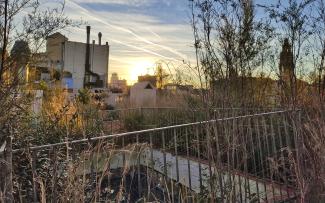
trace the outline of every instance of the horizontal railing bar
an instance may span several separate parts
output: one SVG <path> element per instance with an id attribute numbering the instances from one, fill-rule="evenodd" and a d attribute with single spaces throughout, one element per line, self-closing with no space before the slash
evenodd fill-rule
<path id="1" fill-rule="evenodd" d="M 196 109 L 191 108 L 187 108 L 171 107 L 144 107 L 140 108 L 126 108 L 122 109 L 106 110 L 100 110 L 100 112 L 117 112 L 135 110 L 150 110 L 159 109 L 176 109 L 193 111 L 194 112 L 200 110 L 204 111 L 205 110 L 215 110 L 213 111 L 222 110 L 258 110 L 269 109 L 280 110 L 281 108 L 268 107 L 254 108 L 242 108 L 238 107 L 230 108 L 229 107 L 225 108 L 220 107 L 218 108 L 211 108 L 207 109 L 201 108 L 194 108 Z M 73 115 L 73 113 L 68 113 L 70 114 L 64 114 L 67 115 Z M 84 114 L 82 113 L 77 113 L 80 114 Z"/>
<path id="2" fill-rule="evenodd" d="M 242 108 L 238 107 L 230 108 L 229 107 L 225 108 L 220 107 L 218 108 L 207 108 L 209 109 L 201 108 L 188 108 L 170 107 L 144 107 L 140 108 L 127 108 L 123 109 L 105 110 L 100 110 L 103 112 L 108 112 L 121 111 L 134 110 L 138 110 L 143 109 L 141 110 L 152 109 L 172 109 L 191 110 L 195 111 L 200 110 L 253 110 L 270 109 L 275 109 L 280 110 L 281 108 L 268 107 L 256 108 Z"/>
<path id="3" fill-rule="evenodd" d="M 282 111 L 278 111 L 261 113 L 248 115 L 231 117 L 198 122 L 182 124 L 171 126 L 162 127 L 137 131 L 122 133 L 117 134 L 100 136 L 98 137 L 88 138 L 77 140 L 68 141 L 57 143 L 44 145 L 40 146 L 36 146 L 20 149 L 16 149 L 11 152 L 16 153 L 21 152 L 27 149 L 34 151 L 43 149 L 50 148 L 67 145 L 68 144 L 77 144 L 95 141 L 103 140 L 111 138 L 116 138 L 133 135 L 156 132 L 178 128 L 193 126 L 204 124 L 213 123 L 221 121 L 233 120 L 236 119 L 249 118 L 262 116 L 278 114 L 294 111 L 298 111 L 296 110 L 284 110 Z"/>

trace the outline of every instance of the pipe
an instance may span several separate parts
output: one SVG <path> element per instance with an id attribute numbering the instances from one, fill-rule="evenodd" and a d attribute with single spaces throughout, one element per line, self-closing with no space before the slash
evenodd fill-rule
<path id="1" fill-rule="evenodd" d="M 90 33 L 91 27 L 89 26 L 86 27 L 87 32 L 87 36 L 86 49 L 85 64 L 85 70 L 86 72 L 90 71 L 90 60 L 89 62 L 90 58 L 89 60 L 90 56 Z"/>
<path id="2" fill-rule="evenodd" d="M 98 42 L 100 46 L 101 44 L 102 33 L 100 31 L 98 34 Z"/>
<path id="3" fill-rule="evenodd" d="M 90 70 L 90 33 L 91 27 L 89 26 L 86 27 L 87 33 L 87 38 L 86 49 L 85 70 L 84 83 L 84 87 L 87 87 L 92 85 L 88 83 L 92 82 L 90 81 L 92 80 L 88 77 L 92 76 L 96 78 L 96 84 L 98 80 L 99 82 L 100 77 L 99 75 L 95 73 Z"/>

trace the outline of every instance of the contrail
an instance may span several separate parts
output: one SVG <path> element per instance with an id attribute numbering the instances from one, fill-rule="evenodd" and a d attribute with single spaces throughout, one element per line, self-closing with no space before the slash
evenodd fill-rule
<path id="1" fill-rule="evenodd" d="M 125 43 L 115 39 L 110 39 L 110 41 L 114 42 L 118 44 L 119 44 L 135 49 L 151 54 L 162 58 L 174 61 L 177 61 L 177 59 L 170 57 L 165 56 L 160 54 L 144 48 L 140 47 Z M 73 28 L 75 29 L 82 30 L 81 28 Z"/>
<path id="2" fill-rule="evenodd" d="M 156 37 L 159 39 L 161 39 L 160 35 L 159 35 L 155 32 L 149 28 L 145 28 Z"/>
<path id="3" fill-rule="evenodd" d="M 187 57 L 183 54 L 177 51 L 176 51 L 169 47 L 162 45 L 157 44 L 150 41 L 138 35 L 131 30 L 129 29 L 124 28 L 120 26 L 115 25 L 107 22 L 93 15 L 89 14 L 90 13 L 88 10 L 76 3 L 72 0 L 67 0 L 75 6 L 82 10 L 85 14 L 93 19 L 106 25 L 130 34 L 137 38 L 138 39 L 148 44 L 160 47 L 162 49 L 166 50 L 179 56 L 182 59 L 177 59 L 173 58 L 173 60 L 177 60 L 180 61 Z M 150 51 L 153 54 L 159 56 L 163 56 L 154 52 Z M 129 45 L 135 48 L 140 48 L 135 46 Z M 165 57 L 164 55 L 164 58 L 168 58 L 170 59 L 172 57 Z M 149 50 L 145 51 L 148 52 Z M 119 43 L 122 44 L 124 43 Z M 126 45 L 125 43 L 124 45 Z M 144 51 L 143 49 L 142 51 Z"/>

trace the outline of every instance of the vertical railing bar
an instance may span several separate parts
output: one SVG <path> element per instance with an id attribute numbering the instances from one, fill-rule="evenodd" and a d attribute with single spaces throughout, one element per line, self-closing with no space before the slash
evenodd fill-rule
<path id="1" fill-rule="evenodd" d="M 272 144 L 272 148 L 273 152 L 271 153 L 273 158 L 274 155 L 275 157 L 276 155 L 276 148 L 275 135 L 273 121 L 273 117 L 274 116 L 270 115 L 270 122 L 271 134 Z M 274 169 L 270 168 L 270 176 L 272 185 L 272 189 L 273 199 L 275 198 L 274 181 L 273 174 L 273 170 Z"/>
<path id="2" fill-rule="evenodd" d="M 259 148 L 258 152 L 260 160 L 261 168 L 261 173 L 262 179 L 266 178 L 265 177 L 265 172 L 263 156 L 263 150 L 261 140 L 262 135 L 261 134 L 259 124 L 260 126 L 259 119 L 261 118 L 255 118 L 255 129 L 257 133 L 258 143 L 258 148 Z M 266 194 L 266 183 L 263 181 L 264 191 Z"/>
<path id="3" fill-rule="evenodd" d="M 301 153 L 300 151 L 303 147 L 302 131 L 302 126 L 301 113 L 303 112 L 299 111 L 295 111 L 293 115 L 294 127 L 293 126 L 294 132 L 294 140 L 295 146 L 294 146 L 296 153 L 296 157 L 298 165 L 298 169 L 299 167 L 301 171 L 300 173 L 304 173 L 304 171 L 306 168 L 304 160 L 301 159 L 300 154 Z M 296 191 L 297 190 L 294 190 L 295 196 L 297 196 Z"/>
<path id="4" fill-rule="evenodd" d="M 178 163 L 179 165 L 178 160 L 178 150 L 177 135 L 177 130 L 178 129 L 174 128 L 174 133 L 173 131 L 174 139 L 174 148 L 176 163 L 176 179 L 178 183 L 179 181 L 179 167 Z"/>
<path id="5" fill-rule="evenodd" d="M 242 119 L 237 119 L 236 126 L 237 124 L 237 131 L 236 135 L 238 136 L 238 139 L 241 139 L 243 137 L 241 133 L 240 126 L 241 126 L 240 121 L 241 123 Z M 236 175 L 238 176 L 239 187 L 240 201 L 241 202 L 243 202 L 242 193 L 242 184 L 241 177 L 240 175 Z M 236 153 L 236 161 L 238 165 L 239 160 L 240 160 L 238 156 L 239 153 Z M 241 164 L 239 164 L 238 170 L 241 170 L 242 169 Z M 244 142 L 242 140 L 238 140 L 240 141 L 238 142 L 243 144 Z M 240 153 L 240 150 L 239 151 Z"/>
<path id="6" fill-rule="evenodd" d="M 232 137 L 231 144 L 231 158 L 232 166 L 231 170 L 236 170 L 236 160 L 235 160 L 237 144 L 236 134 L 236 119 L 232 119 L 232 121 L 230 125 L 230 136 Z M 238 201 L 236 199 L 237 195 L 236 194 L 236 177 L 234 171 L 230 177 L 232 178 L 232 185 L 233 189 L 234 201 Z M 233 108 L 231 116 L 234 117 L 234 113 L 235 111 Z"/>
<path id="7" fill-rule="evenodd" d="M 122 159 L 123 165 L 123 169 L 127 168 L 126 167 L 126 156 L 124 151 L 125 145 L 125 138 L 123 135 L 122 140 L 122 157 L 123 161 Z M 122 187 L 126 188 L 127 187 L 126 184 L 126 174 L 123 173 L 122 176 L 123 174 L 122 180 L 123 178 L 123 182 Z M 109 185 L 110 183 L 110 178 L 109 180 Z M 111 189 L 111 184 L 110 187 Z"/>
<path id="8" fill-rule="evenodd" d="M 111 132 L 110 134 L 112 135 L 113 133 L 113 120 L 110 120 Z"/>
<path id="9" fill-rule="evenodd" d="M 124 152 L 122 156 L 123 160 L 123 168 L 125 168 L 126 160 L 125 154 Z M 122 149 L 124 149 L 125 145 L 125 138 L 126 137 L 122 136 Z"/>
<path id="10" fill-rule="evenodd" d="M 253 159 L 254 173 L 255 177 L 257 174 L 256 161 L 254 143 L 253 137 L 252 126 L 252 120 L 253 119 L 249 118 L 249 127 L 248 125 L 249 131 L 250 139 L 252 151 L 253 155 L 252 153 Z M 259 186 L 257 181 L 255 181 L 256 189 L 258 191 L 256 191 L 258 198 L 258 202 L 260 202 L 259 193 Z"/>
<path id="11" fill-rule="evenodd" d="M 254 124 L 255 130 L 257 134 L 258 147 L 259 149 L 258 151 L 260 164 L 261 166 L 261 174 L 264 179 L 264 170 L 263 153 L 261 141 L 261 135 L 259 127 L 259 118 L 256 118 L 252 121 L 254 121 Z"/>
<path id="12" fill-rule="evenodd" d="M 226 147 L 227 147 L 226 151 L 227 155 L 226 154 L 227 158 L 227 163 L 226 168 L 227 172 L 226 172 L 228 177 L 228 181 L 229 183 L 227 184 L 231 186 L 229 187 L 232 187 L 232 183 L 231 179 L 230 168 L 231 163 L 230 162 L 230 152 L 231 148 L 229 128 L 228 123 L 230 121 L 226 120 L 225 120 L 223 124 L 224 128 L 225 137 L 227 141 Z M 228 201 L 232 201 L 228 199 L 229 196 L 230 198 L 232 194 L 226 194 Z M 230 111 L 229 109 L 228 111 Z M 229 112 L 228 113 L 229 115 Z M 232 190 L 231 191 L 232 193 Z"/>
<path id="13" fill-rule="evenodd" d="M 167 167 L 166 152 L 166 148 L 165 137 L 165 133 L 166 132 L 162 131 L 162 135 L 163 149 L 164 166 L 164 175 L 165 177 L 163 178 L 167 179 Z"/>
<path id="14" fill-rule="evenodd" d="M 52 181 L 52 197 L 51 202 L 54 203 L 55 203 L 58 198 L 57 197 L 57 188 L 56 190 L 57 184 L 57 152 L 56 147 L 53 147 L 52 151 L 53 155 L 53 161 L 54 167 L 53 165 Z"/>
<path id="15" fill-rule="evenodd" d="M 263 156 L 263 149 L 261 139 L 262 137 L 260 129 L 259 117 L 258 117 L 254 119 L 255 121 L 255 129 L 257 133 L 258 148 L 260 149 L 258 151 L 261 167 L 262 172 L 261 170 L 262 179 L 266 178 L 265 177 L 265 172 Z M 266 194 L 266 183 L 264 182 L 263 181 L 264 191 Z M 260 197 L 260 192 L 262 192 L 263 191 L 259 191 L 258 197 L 260 201 L 261 195 Z M 259 177 L 259 176 L 260 175 L 256 176 Z"/>
<path id="16" fill-rule="evenodd" d="M 211 200 L 214 201 L 214 197 L 213 184 L 214 184 L 212 171 L 212 167 L 211 160 L 213 159 L 212 154 L 211 144 L 210 135 L 210 131 L 209 124 L 206 124 L 206 140 L 207 152 L 208 164 L 209 168 L 210 188 L 210 192 Z"/>
<path id="17" fill-rule="evenodd" d="M 271 173 L 270 172 L 271 169 L 270 168 L 269 160 L 268 162 L 270 155 L 271 157 L 271 152 L 269 144 L 269 143 L 268 126 L 266 120 L 266 119 L 263 115 L 262 120 L 262 122 L 264 127 L 265 143 L 267 151 L 267 156 L 265 160 L 266 166 L 266 175 L 267 179 L 268 179 L 272 178 L 270 176 Z M 268 193 L 267 193 L 266 194 L 266 201 L 268 201 Z M 272 189 L 273 187 L 273 182 L 272 184 Z M 273 134 L 269 135 L 272 136 L 272 135 Z M 270 120 L 270 115 L 269 118 Z M 266 189 L 266 193 L 267 191 Z"/>
<path id="18" fill-rule="evenodd" d="M 137 162 L 137 172 L 138 190 L 139 198 L 141 198 L 142 194 L 141 176 L 140 165 L 141 153 L 141 149 L 138 150 L 140 150 L 138 155 Z M 136 143 L 138 148 L 140 148 L 139 143 L 139 134 L 136 134 Z"/>
<path id="19" fill-rule="evenodd" d="M 150 142 L 150 163 L 148 164 L 149 166 L 149 170 L 147 167 L 147 178 L 148 180 L 152 179 L 151 178 L 149 174 L 149 171 L 151 167 L 152 169 L 150 170 L 154 171 L 155 169 L 155 164 L 153 158 L 153 144 L 152 135 L 151 132 L 149 136 Z M 151 182 L 151 181 L 148 182 L 148 199 L 149 201 L 151 190 L 151 186 L 150 188 Z"/>
<path id="20" fill-rule="evenodd" d="M 220 143 L 219 144 L 218 130 L 218 126 L 219 122 L 217 121 L 214 126 L 215 126 L 214 130 L 215 134 L 216 144 L 217 157 L 216 160 L 215 169 L 217 170 L 216 173 L 218 174 L 219 184 L 221 198 L 222 202 L 224 199 L 224 195 L 222 179 L 222 164 L 220 155 L 221 153 L 219 145 Z"/>
<path id="21" fill-rule="evenodd" d="M 289 133 L 287 125 L 288 123 L 286 118 L 286 114 L 281 114 L 283 115 L 282 117 L 282 121 L 284 125 L 285 136 L 286 146 L 290 151 L 292 150 L 291 141 L 289 135 Z"/>
<path id="22" fill-rule="evenodd" d="M 237 148 L 241 146 L 239 146 L 238 137 L 239 139 L 238 132 L 238 119 L 233 119 L 232 124 L 232 132 L 231 134 L 233 138 L 232 141 L 233 142 L 232 147 L 232 155 L 233 169 L 236 171 L 238 168 L 238 157 Z M 235 197 L 235 201 L 237 201 L 237 192 L 240 192 L 238 191 L 237 191 L 236 187 L 237 185 L 236 174 L 234 171 L 233 176 L 234 191 Z M 232 117 L 235 117 L 237 112 L 234 108 L 232 112 Z M 240 185 L 240 176 L 238 176 L 238 181 Z"/>
<path id="23" fill-rule="evenodd" d="M 187 156 L 188 172 L 188 173 L 189 189 L 192 190 L 191 174 L 190 160 L 189 147 L 188 131 L 187 127 L 185 130 L 186 146 Z"/>
<path id="24" fill-rule="evenodd" d="M 280 120 L 281 116 L 280 114 L 279 117 L 277 120 L 277 129 L 279 137 L 280 150 L 281 158 L 285 159 L 284 158 L 283 147 L 282 136 L 280 124 Z M 282 182 L 280 187 L 280 191 L 281 201 L 283 197 L 282 188 Z M 279 177 L 279 181 L 281 181 L 281 179 L 280 179 L 281 177 Z"/>
<path id="25" fill-rule="evenodd" d="M 32 166 L 32 170 L 33 186 L 33 198 L 34 202 L 38 202 L 37 195 L 36 177 L 36 151 L 31 151 L 32 155 L 32 164 L 31 162 Z"/>
<path id="26" fill-rule="evenodd" d="M 197 141 L 197 152 L 198 160 L 202 159 L 201 158 L 200 149 L 200 145 L 199 132 L 198 125 L 196 125 L 195 128 L 196 137 Z M 200 192 L 202 192 L 202 186 L 203 188 L 202 179 L 202 172 L 201 163 L 199 160 L 199 176 L 200 188 Z"/>
<path id="27" fill-rule="evenodd" d="M 245 132 L 244 129 L 245 119 L 243 119 L 242 132 L 242 133 L 247 132 L 244 135 L 245 138 L 244 145 L 245 150 L 244 155 L 245 153 L 244 168 L 245 174 L 248 174 L 248 170 L 247 163 L 249 159 L 248 160 L 247 143 L 249 142 L 248 135 L 248 124 L 247 124 L 247 128 Z M 245 179 L 245 202 L 248 200 L 251 195 L 250 186 L 250 182 L 248 177 L 246 175 Z M 246 191 L 247 183 L 248 185 L 248 197 L 246 194 L 247 194 Z M 247 118 L 246 121 L 247 122 Z"/>
<path id="28" fill-rule="evenodd" d="M 282 114 L 282 121 L 284 126 L 285 134 L 285 138 L 286 146 L 288 150 L 288 154 L 292 152 L 292 148 L 290 142 L 289 131 L 288 133 L 287 123 L 286 114 Z M 288 186 L 288 182 L 287 177 L 284 177 L 286 190 L 288 200 L 289 198 L 290 200 L 290 196 Z"/>

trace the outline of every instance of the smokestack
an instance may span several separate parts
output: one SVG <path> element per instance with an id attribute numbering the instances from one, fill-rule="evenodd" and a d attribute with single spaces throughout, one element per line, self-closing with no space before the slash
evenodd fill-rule
<path id="1" fill-rule="evenodd" d="M 98 42 L 100 46 L 101 44 L 102 33 L 100 31 L 98 34 Z"/>
<path id="2" fill-rule="evenodd" d="M 90 35 L 91 27 L 90 26 L 86 26 L 87 34 L 87 44 L 91 43 L 90 42 Z"/>
<path id="3" fill-rule="evenodd" d="M 85 64 L 85 70 L 86 72 L 90 70 L 90 58 L 89 60 L 90 56 L 90 33 L 91 27 L 89 26 L 86 27 L 87 32 L 87 36 L 86 49 Z"/>

